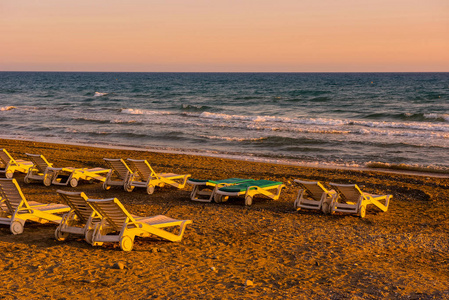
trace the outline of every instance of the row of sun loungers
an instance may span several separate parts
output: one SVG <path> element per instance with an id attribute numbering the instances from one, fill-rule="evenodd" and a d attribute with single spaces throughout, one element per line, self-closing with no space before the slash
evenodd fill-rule
<path id="1" fill-rule="evenodd" d="M 374 205 L 382 211 L 387 212 L 392 195 L 381 195 L 371 194 L 364 192 L 355 184 L 345 184 L 329 183 L 329 186 L 333 189 L 327 189 L 321 182 L 314 182 L 295 180 L 295 181 L 300 187 L 297 198 L 294 203 L 295 209 L 299 210 L 303 208 L 307 209 L 320 210 L 327 214 L 332 213 L 339 212 L 356 214 L 362 218 L 364 218 L 366 214 L 366 207 L 369 205 Z"/>
<path id="2" fill-rule="evenodd" d="M 112 186 L 122 186 L 126 191 L 130 192 L 136 187 L 141 188 L 145 188 L 148 194 L 152 194 L 156 187 L 161 187 L 169 185 L 179 189 L 184 188 L 187 180 L 190 176 L 190 174 L 181 175 L 172 173 L 156 173 L 148 162 L 144 160 L 127 159 L 128 164 L 122 159 L 112 159 L 104 158 L 105 162 L 111 167 L 109 169 L 103 168 L 92 168 L 56 167 L 46 159 L 43 155 L 37 154 L 26 154 L 30 161 L 18 160 L 14 160 L 10 154 L 4 149 L 0 149 L 0 174 L 4 174 L 6 178 L 12 178 L 15 171 L 27 174 L 26 175 L 23 182 L 30 183 L 34 181 L 43 182 L 44 186 L 56 185 L 76 187 L 80 180 L 91 181 L 98 181 L 103 182 L 103 187 L 106 191 Z"/>
<path id="3" fill-rule="evenodd" d="M 141 217 L 130 214 L 117 198 L 103 199 L 89 199 L 83 192 L 75 192 L 57 191 L 65 205 L 61 204 L 44 204 L 36 202 L 27 201 L 15 179 L 0 179 L 0 191 L 1 211 L 0 224 L 9 225 L 12 234 L 22 234 L 26 220 L 42 223 L 52 222 L 59 224 L 55 232 L 56 239 L 63 242 L 70 234 L 83 235 L 86 241 L 94 246 L 99 246 L 106 242 L 119 242 L 122 250 L 127 251 L 132 251 L 135 236 L 145 237 L 153 235 L 175 242 L 181 240 L 187 225 L 193 222 L 189 220 L 177 220 L 161 215 L 150 217 Z M 163 228 L 179 226 L 178 235 L 163 229 Z"/>

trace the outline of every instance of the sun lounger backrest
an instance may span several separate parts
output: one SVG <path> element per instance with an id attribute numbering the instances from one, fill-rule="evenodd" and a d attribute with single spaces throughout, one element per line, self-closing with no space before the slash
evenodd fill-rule
<path id="1" fill-rule="evenodd" d="M 132 173 L 131 169 L 128 166 L 123 159 L 112 159 L 104 158 L 104 159 L 108 164 L 114 172 L 117 177 L 121 179 L 125 179 L 128 173 Z"/>
<path id="2" fill-rule="evenodd" d="M 48 167 L 52 167 L 52 164 L 48 162 L 46 158 L 42 155 L 36 154 L 30 154 L 26 153 L 26 154 L 30 159 L 33 163 L 35 168 L 36 167 L 39 171 L 39 172 L 44 173 Z"/>
<path id="3" fill-rule="evenodd" d="M 0 186 L 2 197 L 5 201 L 5 203 L 9 210 L 12 215 L 20 205 L 23 200 L 25 204 L 25 206 L 29 207 L 22 192 L 20 188 L 20 187 L 15 179 L 7 179 L 1 178 L 0 181 Z"/>
<path id="4" fill-rule="evenodd" d="M 133 171 L 137 172 L 140 177 L 145 181 L 149 179 L 151 177 L 149 176 L 156 177 L 156 174 L 150 165 L 146 160 L 140 160 L 128 159 L 132 167 Z"/>
<path id="5" fill-rule="evenodd" d="M 123 205 L 120 202 L 117 198 L 111 198 L 109 199 L 88 199 L 89 204 L 100 214 L 102 218 L 106 219 L 109 224 L 117 230 L 121 229 L 123 225 L 129 222 L 135 222 L 134 218 L 130 215 Z"/>
<path id="6" fill-rule="evenodd" d="M 57 192 L 62 199 L 74 212 L 77 215 L 81 222 L 86 223 L 92 214 L 93 210 L 87 202 L 88 198 L 84 192 L 70 192 L 59 190 L 55 192 Z"/>
<path id="7" fill-rule="evenodd" d="M 9 164 L 15 164 L 15 162 L 13 158 L 11 156 L 6 150 L 7 149 L 1 149 L 0 154 L 0 159 L 1 161 L 5 166 Z"/>
<path id="8" fill-rule="evenodd" d="M 321 183 L 317 182 L 312 182 L 295 180 L 295 182 L 297 182 L 301 188 L 305 190 L 306 195 L 307 195 L 313 199 L 318 201 L 322 198 L 323 192 L 328 192 L 328 191 Z"/>
<path id="9" fill-rule="evenodd" d="M 354 184 L 342 184 L 328 183 L 336 190 L 343 201 L 351 202 L 355 202 L 359 201 L 359 200 L 362 195 L 362 193 L 358 186 Z"/>

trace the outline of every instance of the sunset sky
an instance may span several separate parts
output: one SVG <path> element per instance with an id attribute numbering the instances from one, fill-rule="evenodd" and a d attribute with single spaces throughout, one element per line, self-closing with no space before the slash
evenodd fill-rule
<path id="1" fill-rule="evenodd" d="M 87 0 L 68 1 L 54 0 L 0 0 L 0 71 L 159 71 L 276 72 L 417 71 L 449 71 L 449 0 L 444 0 L 250 0 Z"/>

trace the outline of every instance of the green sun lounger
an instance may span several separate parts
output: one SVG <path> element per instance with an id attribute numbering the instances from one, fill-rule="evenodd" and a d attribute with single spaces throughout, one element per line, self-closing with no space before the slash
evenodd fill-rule
<path id="1" fill-rule="evenodd" d="M 218 189 L 215 193 L 214 199 L 217 203 L 227 201 L 229 196 L 244 196 L 245 200 L 245 205 L 252 205 L 253 197 L 260 194 L 265 196 L 271 199 L 275 200 L 279 199 L 280 194 L 285 185 L 281 182 L 272 181 L 268 180 L 252 180 L 246 182 L 234 185 L 228 186 L 223 187 Z"/>
<path id="2" fill-rule="evenodd" d="M 214 199 L 215 191 L 222 187 L 232 185 L 238 184 L 250 181 L 253 181 L 253 179 L 229 178 L 227 179 L 215 180 L 188 179 L 187 182 L 188 184 L 193 185 L 193 189 L 190 195 L 191 200 L 195 201 L 204 202 L 210 202 Z"/>

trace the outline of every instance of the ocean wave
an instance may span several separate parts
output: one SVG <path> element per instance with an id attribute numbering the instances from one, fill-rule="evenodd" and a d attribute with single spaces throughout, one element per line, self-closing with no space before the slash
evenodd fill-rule
<path id="1" fill-rule="evenodd" d="M 121 109 L 121 113 L 135 115 L 165 115 L 174 114 L 173 112 L 165 111 L 148 110 L 144 109 L 134 109 L 130 108 L 128 109 Z"/>
<path id="2" fill-rule="evenodd" d="M 7 111 L 12 110 L 17 108 L 14 106 L 3 106 L 5 107 L 0 107 L 0 111 Z"/>
<path id="3" fill-rule="evenodd" d="M 212 107 L 208 106 L 200 105 L 188 104 L 182 104 L 181 108 L 184 110 L 193 111 L 203 111 Z"/>
<path id="4" fill-rule="evenodd" d="M 110 93 L 100 92 L 95 92 L 94 97 L 99 97 L 108 95 Z"/>
<path id="5" fill-rule="evenodd" d="M 449 122 L 449 114 L 438 114 L 433 113 L 429 114 L 424 114 L 424 117 L 428 119 L 433 119 L 437 121 L 440 121 Z"/>
<path id="6" fill-rule="evenodd" d="M 250 138 L 229 137 L 223 136 L 216 136 L 198 135 L 201 137 L 208 139 L 218 140 L 235 141 L 241 142 L 246 141 L 255 141 L 264 140 L 268 139 L 266 137 Z"/>
<path id="7" fill-rule="evenodd" d="M 380 162 L 371 162 L 373 161 L 366 163 L 365 166 L 369 168 L 382 169 L 398 170 L 413 171 L 419 172 L 438 173 L 449 174 L 449 168 L 442 166 L 437 166 L 433 165 L 431 166 L 427 166 L 415 164 L 399 164 Z"/>

